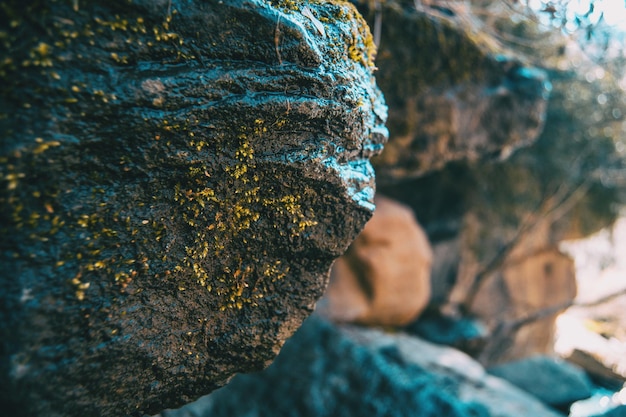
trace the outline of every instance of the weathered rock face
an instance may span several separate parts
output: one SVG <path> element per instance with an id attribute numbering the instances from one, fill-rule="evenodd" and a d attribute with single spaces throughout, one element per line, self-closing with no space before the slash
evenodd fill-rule
<path id="1" fill-rule="evenodd" d="M 493 355 L 500 361 L 509 358 L 519 358 L 536 353 L 553 353 L 556 317 L 572 303 L 576 295 L 576 285 L 573 260 L 556 250 L 548 250 L 521 261 L 517 264 L 512 262 L 502 270 L 502 275 L 493 277 L 491 284 L 486 285 L 477 296 L 471 311 L 489 323 L 499 323 L 495 326 L 506 326 L 506 322 L 519 323 L 519 327 L 513 325 L 511 330 L 515 336 L 494 334 L 495 339 L 499 336 L 510 340 L 511 345 L 507 350 L 502 343 L 499 347 L 493 346 L 493 352 L 484 352 L 489 356 Z M 492 306 L 505 301 L 509 301 L 509 305 L 496 311 Z M 500 286 L 499 290 L 495 290 L 493 286 Z"/>
<path id="2" fill-rule="evenodd" d="M 391 138 L 384 152 L 373 160 L 380 192 L 410 206 L 427 232 L 434 249 L 432 295 L 433 306 L 439 307 L 451 301 L 453 312 L 489 318 L 492 331 L 503 317 L 517 320 L 529 312 L 525 298 L 506 291 L 501 268 L 508 262 L 518 262 L 536 252 L 553 249 L 556 242 L 551 237 L 530 249 L 526 247 L 519 250 L 519 257 L 509 256 L 516 245 L 516 232 L 537 204 L 520 204 L 521 198 L 535 202 L 542 190 L 528 188 L 526 182 L 519 180 L 528 176 L 528 167 L 521 163 L 509 170 L 494 168 L 496 160 L 506 159 L 515 149 L 534 143 L 543 128 L 551 85 L 543 71 L 525 65 L 515 57 L 508 57 L 498 43 L 481 30 L 479 21 L 460 3 L 420 6 L 409 0 L 386 1 L 377 11 L 370 2 L 356 1 L 372 27 L 379 21 L 381 29 L 377 79 L 390 107 L 389 126 Z M 545 319 L 534 351 L 543 351 L 552 334 L 553 321 Z M 569 291 L 571 274 L 550 281 L 551 289 L 560 278 Z M 517 281 L 521 272 L 508 269 L 508 281 Z M 527 285 L 539 291 L 548 288 L 534 280 Z M 480 302 L 473 302 L 479 291 L 482 297 Z M 491 159 L 493 164 L 472 163 Z M 507 311 L 487 307 L 496 304 Z M 540 270 L 541 259 L 534 262 Z"/>
<path id="3" fill-rule="evenodd" d="M 384 152 L 374 160 L 380 192 L 410 206 L 416 213 L 432 241 L 435 254 L 433 261 L 432 302 L 437 306 L 448 303 L 465 304 L 468 288 L 497 255 L 511 234 L 504 226 L 493 233 L 487 230 L 507 215 L 491 218 L 480 213 L 479 225 L 472 230 L 468 221 L 480 200 L 482 179 L 489 181 L 488 174 L 479 179 L 464 162 L 492 158 L 503 159 L 518 147 L 530 145 L 537 138 L 543 126 L 550 86 L 545 73 L 506 56 L 493 40 L 481 33 L 476 19 L 468 12 L 452 5 L 450 10 L 415 6 L 415 2 L 398 0 L 385 3 L 379 11 L 369 8 L 367 2 L 358 2 L 372 26 L 378 18 L 382 25 L 377 78 L 390 106 L 389 127 L 392 136 Z M 499 307 L 510 306 L 512 296 L 497 292 L 502 280 L 490 279 L 499 287 L 489 292 L 482 291 L 481 304 L 493 305 L 494 300 L 500 300 Z M 468 307 L 465 312 L 497 320 L 503 316 L 493 307 L 487 314 Z M 551 336 L 553 322 L 545 322 L 546 332 Z M 541 339 L 542 347 L 549 338 L 545 335 Z M 498 271 L 497 267 L 487 272 L 492 275 Z M 432 173 L 445 168 L 441 173 Z"/>
<path id="4" fill-rule="evenodd" d="M 432 253 L 428 239 L 408 207 L 378 194 L 375 199 L 376 211 L 361 233 L 343 256 L 336 260 L 331 271 L 331 280 L 324 298 L 318 307 L 320 312 L 333 320 L 340 322 L 352 322 L 369 325 L 403 326 L 416 319 L 428 304 L 430 293 L 430 272 Z"/>
<path id="5" fill-rule="evenodd" d="M 378 183 L 387 183 L 418 176 L 443 167 L 448 162 L 458 160 L 474 160 L 486 157 L 506 157 L 516 148 L 530 144 L 536 139 L 543 125 L 550 85 L 544 72 L 524 65 L 515 59 L 506 57 L 495 41 L 481 32 L 475 17 L 462 10 L 416 9 L 415 1 L 395 0 L 383 2 L 379 14 L 381 33 L 377 66 L 377 80 L 390 107 L 388 126 L 391 133 L 390 140 L 382 154 L 374 160 Z M 376 11 L 367 7 L 371 2 L 357 1 L 371 26 L 375 25 Z M 455 7 L 447 2 L 446 7 Z"/>
<path id="6" fill-rule="evenodd" d="M 180 410 L 164 412 L 162 417 L 221 416 L 320 416 L 378 416 L 407 417 L 411 416 L 438 417 L 517 417 L 521 416 L 556 417 L 561 415 L 549 409 L 531 396 L 501 379 L 488 375 L 481 365 L 466 355 L 453 349 L 435 345 L 402 333 L 388 334 L 379 330 L 347 326 L 333 326 L 314 315 L 306 321 L 299 331 L 286 344 L 274 363 L 264 371 L 256 374 L 236 376 L 231 383 L 193 405 Z"/>
<path id="7" fill-rule="evenodd" d="M 181 405 L 222 385 L 236 372 L 262 368 L 273 358 L 285 339 L 300 325 L 322 293 L 332 261 L 344 251 L 373 211 L 373 171 L 367 159 L 380 150 L 387 132 L 382 125 L 387 111 L 372 78 L 373 43 L 365 24 L 351 5 L 338 0 L 316 4 L 287 1 L 137 1 L 133 2 L 3 2 L 0 17 L 1 37 L 0 78 L 4 86 L 0 98 L 0 210 L 2 239 L 0 245 L 0 377 L 2 410 L 11 415 L 104 416 L 154 412 Z"/>

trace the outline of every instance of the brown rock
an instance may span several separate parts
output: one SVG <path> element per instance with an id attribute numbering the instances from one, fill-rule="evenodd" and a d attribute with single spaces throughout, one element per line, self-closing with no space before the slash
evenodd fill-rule
<path id="1" fill-rule="evenodd" d="M 376 196 L 376 212 L 363 231 L 350 247 L 344 256 L 335 261 L 331 274 L 331 281 L 324 302 L 320 304 L 320 311 L 334 320 L 374 325 L 404 325 L 415 319 L 427 305 L 430 295 L 430 271 L 432 259 L 432 251 L 426 236 L 409 208 L 385 197 Z"/>
<path id="2" fill-rule="evenodd" d="M 512 259 L 500 270 L 488 279 L 477 294 L 471 307 L 471 311 L 491 325 L 495 332 L 482 355 L 486 364 L 530 356 L 535 353 L 553 353 L 553 348 L 556 316 L 572 303 L 576 295 L 576 286 L 574 264 L 573 260 L 556 249 L 547 249 L 524 257 L 518 260 Z"/>

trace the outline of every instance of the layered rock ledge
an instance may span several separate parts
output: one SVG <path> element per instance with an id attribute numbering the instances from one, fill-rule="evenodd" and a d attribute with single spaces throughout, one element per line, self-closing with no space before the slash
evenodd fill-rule
<path id="1" fill-rule="evenodd" d="M 503 47 L 481 27 L 477 19 L 459 2 L 448 2 L 444 5 L 415 2 L 411 0 L 392 0 L 381 2 L 379 8 L 372 7 L 372 1 L 354 0 L 372 27 L 380 26 L 379 52 L 376 64 L 379 69 L 376 77 L 389 105 L 389 120 L 387 125 L 391 133 L 390 140 L 381 156 L 374 159 L 378 184 L 389 185 L 412 178 L 420 177 L 443 168 L 450 162 L 498 159 L 505 159 L 515 150 L 533 143 L 543 128 L 548 97 L 552 87 L 545 72 L 527 64 Z"/>

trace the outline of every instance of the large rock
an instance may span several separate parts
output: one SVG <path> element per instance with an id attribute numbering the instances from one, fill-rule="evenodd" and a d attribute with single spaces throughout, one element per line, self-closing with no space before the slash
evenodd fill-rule
<path id="1" fill-rule="evenodd" d="M 481 159 L 487 157 L 504 158 L 517 148 L 528 145 L 536 139 L 542 128 L 548 97 L 551 87 L 544 72 L 523 64 L 518 59 L 506 55 L 506 51 L 480 27 L 476 18 L 453 2 L 446 2 L 444 7 L 421 7 L 418 2 L 406 0 L 391 0 L 380 2 L 380 9 L 370 8 L 373 2 L 364 0 L 355 0 L 373 28 L 378 17 L 382 26 L 379 46 L 377 79 L 389 105 L 389 120 L 387 124 L 391 133 L 389 142 L 380 156 L 374 159 L 378 182 L 387 184 L 440 169 L 451 161 Z"/>
<path id="2" fill-rule="evenodd" d="M 552 70 L 549 75 L 554 88 L 541 135 L 530 147 L 519 150 L 503 163 L 465 162 L 450 162 L 440 171 L 420 174 L 420 164 L 410 164 L 411 157 L 429 147 L 406 148 L 410 142 L 395 122 L 395 114 L 409 113 L 405 106 L 395 106 L 394 94 L 412 91 L 408 86 L 386 95 L 390 106 L 392 136 L 399 135 L 405 141 L 396 145 L 396 137 L 377 163 L 377 174 L 381 174 L 378 191 L 412 207 L 433 244 L 433 306 L 453 316 L 474 315 L 489 319 L 491 329 L 499 335 L 481 358 L 490 363 L 517 358 L 533 353 L 549 353 L 552 349 L 555 314 L 572 302 L 574 293 L 571 261 L 557 251 L 560 240 L 588 234 L 614 221 L 622 204 L 621 188 L 611 181 L 612 163 L 621 166 L 623 160 L 615 150 L 616 136 L 604 128 L 607 122 L 595 100 L 600 92 L 614 90 L 603 83 L 584 81 L 585 70 L 560 71 Z M 407 42 L 384 43 L 386 31 L 399 32 L 402 25 L 386 25 L 394 15 L 417 16 L 410 3 L 397 1 L 403 5 L 398 12 L 384 8 L 382 14 L 383 32 L 378 65 L 381 69 L 380 83 L 386 93 L 389 88 L 384 77 L 385 48 L 402 49 Z M 464 97 L 454 95 L 481 79 L 482 65 L 480 70 L 469 79 L 456 78 L 447 71 L 431 71 L 442 78 L 439 102 L 454 100 L 454 106 L 462 107 Z M 454 126 L 446 111 L 436 110 L 418 119 L 407 116 L 407 123 L 419 119 L 424 126 Z M 434 2 L 434 8 L 452 7 L 444 21 L 453 22 L 461 18 L 473 22 L 472 15 L 455 9 L 459 3 Z M 517 107 L 519 119 L 506 126 L 494 123 L 499 134 L 521 132 L 522 120 L 530 120 L 521 107 Z M 465 123 L 466 135 L 484 131 L 479 105 L 475 105 L 475 124 Z M 444 29 L 437 44 L 444 45 L 452 35 Z M 388 80 L 403 80 L 399 67 Z M 461 57 L 459 68 L 463 68 L 465 54 L 449 54 L 452 58 Z M 448 69 L 447 62 L 459 62 L 452 59 L 432 67 Z M 497 109 L 492 109 L 488 117 L 499 118 Z M 406 78 L 415 77 L 419 71 L 410 72 L 407 68 Z M 538 134 L 529 124 L 524 132 Z M 470 39 L 485 39 L 484 34 L 477 34 Z M 581 93 L 572 100 L 571 91 Z M 533 141 L 529 136 L 519 143 Z M 424 57 L 422 63 L 436 58 Z M 429 82 L 423 91 L 430 91 Z M 401 144 L 400 151 L 391 151 Z"/>
<path id="3" fill-rule="evenodd" d="M 556 408 L 567 410 L 573 402 L 590 397 L 593 393 L 593 387 L 586 373 L 580 368 L 556 357 L 537 355 L 531 357 L 499 365 L 488 369 L 489 373 L 504 379 L 527 392 L 531 393 L 545 403 Z"/>
<path id="4" fill-rule="evenodd" d="M 490 376 L 480 364 L 465 354 L 452 348 L 435 345 L 417 338 L 402 334 L 387 334 L 380 331 L 352 328 L 349 333 L 355 340 L 371 349 L 383 349 L 391 345 L 398 349 L 403 360 L 412 365 L 416 365 L 430 373 L 446 378 L 456 390 L 455 396 L 458 400 L 478 405 L 487 410 L 487 415 L 491 417 L 511 417 L 528 416 L 555 417 L 559 415 L 548 408 L 542 403 L 501 379 Z"/>
<path id="5" fill-rule="evenodd" d="M 389 334 L 379 330 L 359 327 L 334 326 L 313 315 L 287 343 L 273 364 L 263 372 L 250 375 L 239 375 L 225 387 L 213 393 L 198 403 L 180 410 L 163 413 L 163 417 L 187 417 L 192 409 L 197 415 L 217 417 L 225 416 L 290 417 L 308 416 L 435 417 L 518 417 L 522 416 L 555 417 L 559 416 L 531 396 L 501 379 L 488 375 L 480 365 L 466 355 L 453 349 L 435 345 L 401 333 Z"/>
<path id="6" fill-rule="evenodd" d="M 376 211 L 361 233 L 351 245 L 343 256 L 336 260 L 331 271 L 330 283 L 324 298 L 318 307 L 322 314 L 338 322 L 354 322 L 368 325 L 403 326 L 416 319 L 428 304 L 430 293 L 430 272 L 432 253 L 428 239 L 409 208 L 381 195 L 375 197 Z"/>
<path id="7" fill-rule="evenodd" d="M 197 1 L 41 1 L 31 2 L 7 1 L 1 5 L 0 100 L 0 231 L 0 307 L 0 409 L 9 416 L 120 416 L 132 413 L 153 413 L 183 404 L 224 384 L 234 373 L 264 368 L 312 309 L 325 288 L 329 267 L 360 231 L 373 212 L 373 171 L 367 159 L 382 148 L 386 108 L 372 78 L 374 46 L 365 22 L 350 4 L 340 1 L 317 3 L 253 0 Z"/>

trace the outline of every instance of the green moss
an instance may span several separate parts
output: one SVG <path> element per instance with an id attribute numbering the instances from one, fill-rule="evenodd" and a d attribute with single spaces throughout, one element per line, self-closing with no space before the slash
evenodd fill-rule
<path id="1" fill-rule="evenodd" d="M 92 283 L 96 280 L 107 285 L 107 280 L 115 280 L 109 284 L 117 285 L 121 294 L 137 274 L 149 270 L 148 256 L 139 249 L 133 250 L 126 248 L 120 251 L 120 242 L 132 245 L 134 241 L 132 236 L 138 235 L 138 225 L 150 224 L 152 230 L 142 233 L 144 241 L 160 241 L 165 230 L 158 222 L 136 219 L 131 222 L 132 208 L 128 209 L 126 216 L 120 211 L 114 211 L 107 201 L 111 196 L 105 188 L 95 187 L 86 193 L 71 189 L 61 191 L 54 175 L 48 178 L 41 175 L 41 171 L 64 152 L 63 145 L 57 141 L 37 138 L 31 145 L 2 159 L 0 167 L 0 187 L 4 188 L 0 196 L 0 212 L 10 214 L 9 224 L 3 224 L 2 233 L 16 242 L 12 246 L 18 258 L 35 260 L 53 266 L 59 276 L 66 276 L 68 285 L 79 302 L 87 300 Z M 81 200 L 79 204 L 74 203 L 69 210 L 64 201 L 75 196 Z"/>
<path id="2" fill-rule="evenodd" d="M 101 103 L 104 108 L 117 99 L 117 94 L 100 84 L 99 77 L 86 73 L 70 79 L 67 70 L 88 55 L 90 66 L 132 65 L 143 53 L 163 57 L 165 62 L 187 60 L 195 57 L 184 46 L 184 39 L 172 28 L 178 12 L 174 9 L 159 22 L 146 22 L 143 16 L 133 15 L 131 7 L 127 16 L 105 16 L 87 9 L 98 6 L 86 3 L 81 11 L 70 7 L 69 2 L 33 3 L 24 8 L 14 0 L 0 4 L 0 22 L 6 23 L 0 31 L 0 78 L 8 88 L 2 93 L 3 104 L 17 102 L 24 118 L 41 119 L 41 110 L 35 102 L 44 97 L 59 97 L 54 115 L 60 125 L 69 120 L 81 120 L 90 116 L 82 111 L 82 104 L 88 99 L 93 112 L 93 102 Z M 90 279 L 113 280 L 123 293 L 137 275 L 148 268 L 147 255 L 142 247 L 151 241 L 160 242 L 166 232 L 163 223 L 147 218 L 137 218 L 137 212 L 148 211 L 130 207 L 124 212 L 112 212 L 103 188 L 95 189 L 86 197 L 83 190 L 60 190 L 41 172 L 64 150 L 61 141 L 36 137 L 31 145 L 20 139 L 20 148 L 12 155 L 1 156 L 0 183 L 4 188 L 0 201 L 3 212 L 9 213 L 10 223 L 3 225 L 2 232 L 24 235 L 32 242 L 24 248 L 15 248 L 20 257 L 31 258 L 43 256 L 49 251 L 42 244 L 55 248 L 55 265 L 67 275 L 69 285 L 75 289 L 76 299 L 87 300 Z M 13 89 L 21 83 L 34 84 L 35 97 L 14 94 Z M 70 209 L 64 208 L 61 199 L 68 200 L 80 194 L 81 202 Z M 120 250 L 119 241 L 130 242 L 130 249 Z M 105 175 L 94 171 L 92 180 L 99 180 Z M 32 30 L 33 25 L 45 27 L 46 31 Z M 29 128 L 36 132 L 38 127 L 34 125 Z M 15 132 L 3 132 L 10 137 Z M 120 161 L 121 167 L 129 161 Z"/>

